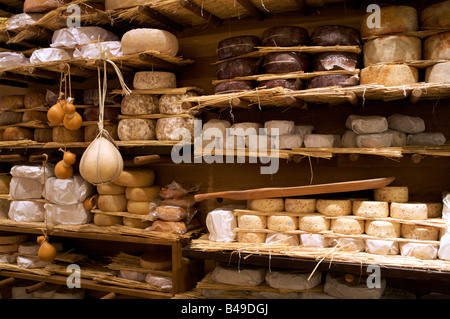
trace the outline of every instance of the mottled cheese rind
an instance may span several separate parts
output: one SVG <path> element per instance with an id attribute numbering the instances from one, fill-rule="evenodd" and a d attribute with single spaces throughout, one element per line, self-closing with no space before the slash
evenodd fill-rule
<path id="1" fill-rule="evenodd" d="M 140 94 L 133 94 L 126 96 L 122 99 L 121 106 L 121 113 L 124 115 L 139 115 L 152 114 L 159 113 L 159 95 L 148 94 L 144 95 Z"/>
<path id="2" fill-rule="evenodd" d="M 267 219 L 267 227 L 269 230 L 280 231 L 287 231 L 296 230 L 298 227 L 298 217 L 288 216 L 268 216 Z"/>
<path id="3" fill-rule="evenodd" d="M 401 227 L 401 237 L 403 238 L 419 240 L 427 240 L 434 241 L 438 240 L 440 231 L 439 228 L 435 227 L 422 225 L 406 224 L 402 224 Z"/>
<path id="4" fill-rule="evenodd" d="M 299 226 L 298 226 L 300 230 L 310 232 L 318 232 L 325 231 L 330 229 L 330 220 L 325 218 L 324 216 L 316 215 L 318 216 L 312 215 L 308 216 L 299 217 Z"/>
<path id="5" fill-rule="evenodd" d="M 389 203 L 380 201 L 363 201 L 355 200 L 352 204 L 352 211 L 353 215 L 368 218 L 385 218 L 389 216 Z"/>
<path id="6" fill-rule="evenodd" d="M 156 120 L 146 119 L 134 118 L 132 119 L 124 119 L 120 120 L 118 125 L 117 132 L 118 136 L 121 141 L 135 141 L 150 140 L 154 140 L 156 136 Z"/>
<path id="7" fill-rule="evenodd" d="M 237 235 L 237 241 L 241 243 L 249 243 L 260 244 L 265 243 L 267 234 L 266 233 L 252 232 L 239 232 Z"/>
<path id="8" fill-rule="evenodd" d="M 326 216 L 339 216 L 350 215 L 352 212 L 352 201 L 345 199 L 318 199 L 316 202 L 316 211 Z"/>
<path id="9" fill-rule="evenodd" d="M 284 211 L 284 199 L 282 198 L 273 198 L 271 199 L 259 199 L 249 200 L 248 202 L 248 206 L 251 210 L 267 212 L 280 212 Z"/>
<path id="10" fill-rule="evenodd" d="M 121 194 L 117 195 L 99 195 L 98 200 L 98 206 L 99 210 L 106 212 L 126 212 L 127 210 L 127 204 L 128 200 L 127 200 L 125 195 Z"/>
<path id="11" fill-rule="evenodd" d="M 408 187 L 400 186 L 386 186 L 388 187 L 379 188 L 374 190 L 374 200 L 377 201 L 392 202 L 403 203 L 408 202 L 409 198 L 409 192 Z"/>
<path id="12" fill-rule="evenodd" d="M 417 83 L 419 78 L 419 73 L 417 68 L 409 66 L 405 64 L 398 64 L 394 65 L 388 64 L 377 64 L 375 65 L 371 65 L 362 69 L 360 73 L 360 85 L 371 84 L 382 85 L 387 87 L 394 86 L 398 86 Z"/>
<path id="13" fill-rule="evenodd" d="M 417 60 L 421 60 L 422 56 L 422 42 L 420 38 L 412 36 L 398 35 L 391 35 L 378 38 L 368 41 L 364 45 L 363 53 L 364 59 L 364 66 L 380 63 L 399 62 L 403 62 Z"/>
<path id="14" fill-rule="evenodd" d="M 360 220 L 348 218 L 338 218 L 336 219 L 332 219 L 331 222 L 331 227 L 330 225 L 331 231 L 332 231 L 336 233 L 348 235 L 355 235 L 364 233 L 365 229 L 364 224 L 365 226 L 364 220 Z"/>
<path id="15" fill-rule="evenodd" d="M 251 215 L 241 215 L 239 216 L 238 217 L 238 227 L 242 229 L 266 229 L 267 227 L 267 217 L 265 216 Z"/>
<path id="16" fill-rule="evenodd" d="M 197 96 L 199 95 L 195 92 L 193 91 L 189 91 L 183 94 L 165 94 L 160 96 L 159 105 L 160 113 L 163 114 L 171 114 L 171 115 L 180 113 L 185 112 L 185 111 L 182 106 L 182 101 L 187 98 L 194 97 L 192 96 Z"/>
<path id="17" fill-rule="evenodd" d="M 365 233 L 368 235 L 383 238 L 395 238 L 400 237 L 400 223 L 391 221 L 381 221 L 377 220 L 371 221 L 367 220 L 365 223 Z"/>
<path id="18" fill-rule="evenodd" d="M 136 72 L 133 81 L 133 85 L 136 90 L 145 90 L 165 88 L 176 88 L 177 84 L 175 74 L 170 72 L 152 71 L 139 71 L 141 72 Z"/>
<path id="19" fill-rule="evenodd" d="M 312 199 L 290 198 L 286 198 L 285 201 L 285 210 L 286 212 L 297 213 L 314 213 L 316 210 L 316 199 Z"/>
<path id="20" fill-rule="evenodd" d="M 157 140 L 162 141 L 192 141 L 194 136 L 194 118 L 171 117 L 173 118 L 161 118 L 157 120 L 156 125 L 156 136 Z"/>
<path id="21" fill-rule="evenodd" d="M 393 202 L 390 206 L 390 215 L 392 218 L 412 220 L 424 220 L 428 218 L 428 209 L 426 204 L 422 203 L 399 203 Z"/>

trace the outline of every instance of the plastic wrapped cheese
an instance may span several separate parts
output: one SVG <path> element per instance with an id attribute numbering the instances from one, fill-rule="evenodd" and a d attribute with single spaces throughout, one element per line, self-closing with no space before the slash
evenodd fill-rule
<path id="1" fill-rule="evenodd" d="M 27 64 L 30 62 L 28 58 L 23 54 L 22 53 L 6 52 L 0 52 L 0 67 L 1 69 L 18 67 L 22 65 Z"/>
<path id="2" fill-rule="evenodd" d="M 16 165 L 11 168 L 10 173 L 13 177 L 24 178 L 36 179 L 42 184 L 44 184 L 47 177 L 48 178 L 54 176 L 54 165 L 48 164 L 45 167 L 32 165 Z"/>
<path id="3" fill-rule="evenodd" d="M 6 26 L 6 30 L 11 31 L 17 30 L 25 27 L 28 25 L 32 25 L 39 21 L 44 15 L 43 13 L 19 13 L 21 14 L 16 14 L 11 16 L 7 22 Z"/>
<path id="4" fill-rule="evenodd" d="M 74 48 L 78 46 L 84 45 L 88 44 L 92 42 L 115 41 L 119 41 L 119 39 L 116 35 L 109 31 L 100 27 L 96 26 L 85 26 L 81 27 L 67 28 L 60 29 L 54 32 L 50 46 L 50 47 L 55 48 L 59 47 Z"/>
<path id="5" fill-rule="evenodd" d="M 428 244 L 420 243 L 399 243 L 400 251 L 402 256 L 410 257 L 414 257 L 419 259 L 430 260 L 436 259 L 438 254 L 439 245 Z"/>
<path id="6" fill-rule="evenodd" d="M 325 148 L 332 148 L 339 147 L 340 143 L 340 136 L 331 134 L 309 134 L 304 137 L 304 143 L 305 147 L 310 148 L 318 147 Z"/>
<path id="7" fill-rule="evenodd" d="M 30 269 L 43 268 L 52 262 L 41 261 L 38 257 L 31 257 L 17 256 L 17 266 L 21 268 Z"/>
<path id="8" fill-rule="evenodd" d="M 40 222 L 44 221 L 45 212 L 44 203 L 32 201 L 12 201 L 10 207 L 9 211 L 8 216 L 11 220 L 22 222 Z"/>
<path id="9" fill-rule="evenodd" d="M 400 35 L 391 35 L 378 38 L 368 41 L 364 45 L 363 53 L 364 59 L 364 65 L 367 66 L 378 63 L 401 62 L 413 61 L 422 59 L 422 42 L 420 38 L 412 36 Z"/>
<path id="10" fill-rule="evenodd" d="M 156 275 L 151 273 L 148 273 L 145 278 L 146 283 L 156 287 L 161 288 L 159 289 L 171 290 L 173 285 L 172 282 L 172 278 L 171 278 L 167 276 Z"/>
<path id="11" fill-rule="evenodd" d="M 384 240 L 371 239 L 367 239 L 365 242 L 365 252 L 373 254 L 384 255 L 397 255 L 399 252 L 399 247 L 398 242 L 394 241 Z"/>
<path id="12" fill-rule="evenodd" d="M 389 203 L 380 201 L 368 201 L 354 200 L 352 203 L 352 215 L 368 218 L 385 218 L 389 216 Z"/>
<path id="13" fill-rule="evenodd" d="M 259 285 L 264 282 L 267 271 L 266 268 L 246 268 L 240 267 L 239 269 L 234 267 L 228 266 L 224 266 L 220 265 L 215 267 L 211 274 L 212 280 L 222 283 L 237 286 L 246 286 L 255 287 Z"/>
<path id="14" fill-rule="evenodd" d="M 320 213 L 326 216 L 337 216 L 350 215 L 352 211 L 352 201 L 345 199 L 318 199 L 316 202 L 316 210 Z"/>
<path id="15" fill-rule="evenodd" d="M 27 199 L 38 199 L 42 198 L 42 194 L 44 189 L 42 184 L 37 179 L 17 177 L 12 177 L 10 185 L 10 190 L 9 194 L 12 199 L 20 200 Z"/>
<path id="16" fill-rule="evenodd" d="M 344 299 L 380 299 L 386 287 L 386 279 L 381 277 L 380 281 L 380 288 L 370 287 L 367 283 L 369 279 L 368 277 L 355 277 L 353 281 L 349 282 L 343 274 L 328 272 L 326 278 L 324 286 L 324 292 L 328 294 L 337 298 Z"/>
<path id="17" fill-rule="evenodd" d="M 70 52 L 64 49 L 54 48 L 45 48 L 43 49 L 38 49 L 34 51 L 30 57 L 30 63 L 34 64 L 39 63 L 49 62 L 56 61 L 61 61 L 70 60 L 72 57 Z"/>
<path id="18" fill-rule="evenodd" d="M 294 271 L 282 271 L 268 271 L 266 275 L 265 280 L 268 285 L 273 288 L 279 289 L 302 290 L 306 290 L 311 289 L 317 286 L 321 283 L 322 277 L 322 272 L 314 272 L 313 274 L 306 272 L 298 271 L 292 270 Z"/>
<path id="19" fill-rule="evenodd" d="M 44 198 L 55 204 L 64 205 L 72 205 L 78 203 L 84 202 L 85 199 L 93 194 L 94 190 L 94 186 L 86 181 L 80 176 L 76 175 L 68 179 L 59 179 L 55 177 L 48 178 L 45 185 Z"/>
<path id="20" fill-rule="evenodd" d="M 411 134 L 420 133 L 425 131 L 425 123 L 423 119 L 419 117 L 412 116 L 400 114 L 393 114 L 387 118 L 389 125 L 390 129 L 405 133 Z"/>
<path id="21" fill-rule="evenodd" d="M 385 186 L 387 187 L 379 188 L 374 190 L 374 200 L 377 201 L 393 202 L 402 203 L 408 202 L 409 196 L 409 192 L 408 187 L 402 186 Z"/>
<path id="22" fill-rule="evenodd" d="M 48 204 L 48 203 L 44 205 L 46 212 L 47 222 L 56 225 L 80 225 L 89 223 L 91 221 L 92 215 L 89 211 L 85 209 L 83 203 L 79 203 L 71 205 L 66 205 Z"/>
<path id="23" fill-rule="evenodd" d="M 282 212 L 284 209 L 284 199 L 282 198 L 271 198 L 267 199 L 257 199 L 249 200 L 247 205 L 251 210 L 269 212 Z"/>
<path id="24" fill-rule="evenodd" d="M 388 128 L 388 122 L 386 118 L 382 116 L 372 115 L 351 115 L 347 118 L 346 125 L 347 129 L 353 130 L 357 134 L 363 134 L 380 133 L 385 132 Z"/>
<path id="25" fill-rule="evenodd" d="M 143 282 L 145 281 L 145 278 L 147 274 L 143 272 L 130 270 L 120 270 L 118 276 L 120 278 L 136 281 Z"/>
<path id="26" fill-rule="evenodd" d="M 428 213 L 427 205 L 423 203 L 399 203 L 393 202 L 390 206 L 390 216 L 394 218 L 402 219 L 415 220 L 426 220 L 428 217 Z"/>
<path id="27" fill-rule="evenodd" d="M 286 198 L 285 201 L 285 210 L 286 212 L 299 213 L 314 213 L 316 210 L 316 199 L 312 198 Z"/>
<path id="28" fill-rule="evenodd" d="M 234 215 L 233 209 L 221 208 L 217 208 L 208 213 L 206 220 L 206 224 L 209 234 L 209 240 L 213 241 L 222 242 L 233 242 L 236 238 L 236 234 L 233 230 L 237 227 L 237 221 Z"/>
<path id="29" fill-rule="evenodd" d="M 279 138 L 279 149 L 287 149 L 298 148 L 302 147 L 303 143 L 303 138 L 301 135 L 297 134 L 291 134 L 287 135 L 281 135 L 276 138 Z M 276 147 L 276 143 L 273 143 L 274 147 Z"/>
<path id="30" fill-rule="evenodd" d="M 440 243 L 438 251 L 438 257 L 443 260 L 450 260 L 450 233 L 447 227 L 441 231 L 442 235 L 440 239 Z"/>
<path id="31" fill-rule="evenodd" d="M 80 47 L 76 48 L 73 53 L 73 57 L 75 58 L 98 59 L 104 57 L 110 58 L 123 56 L 122 48 L 120 41 L 104 41 L 106 42 L 91 43 L 85 44 Z"/>
<path id="32" fill-rule="evenodd" d="M 368 235 L 383 238 L 395 238 L 400 237 L 400 225 L 398 222 L 382 220 L 367 220 L 365 224 L 365 233 Z"/>
<path id="33" fill-rule="evenodd" d="M 343 238 L 330 238 L 330 239 L 329 243 L 331 247 L 336 247 L 337 251 L 354 252 L 363 252 L 365 249 L 365 242 L 363 239 L 351 238 L 347 238 L 341 237 Z"/>
<path id="34" fill-rule="evenodd" d="M 422 132 L 424 133 L 413 134 L 409 134 L 407 137 L 407 145 L 414 145 L 433 146 L 444 145 L 446 142 L 446 138 L 444 134 L 440 132 Z"/>

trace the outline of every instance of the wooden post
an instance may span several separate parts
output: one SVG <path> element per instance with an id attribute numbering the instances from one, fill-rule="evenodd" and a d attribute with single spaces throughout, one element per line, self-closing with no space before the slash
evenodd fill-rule
<path id="1" fill-rule="evenodd" d="M 155 154 L 155 155 L 142 156 L 138 156 L 134 158 L 134 163 L 137 165 L 143 165 L 145 164 L 157 162 L 161 160 L 161 158 L 160 156 Z"/>
<path id="2" fill-rule="evenodd" d="M 115 293 L 111 292 L 102 297 L 99 299 L 115 299 L 117 295 Z"/>
<path id="3" fill-rule="evenodd" d="M 411 93 L 409 97 L 409 100 L 410 104 L 416 104 L 420 99 L 423 93 L 421 89 L 415 88 Z"/>
<path id="4" fill-rule="evenodd" d="M 47 284 L 44 282 L 40 282 L 36 284 L 28 287 L 25 290 L 26 294 L 30 294 L 39 289 L 45 286 Z"/>
<path id="5" fill-rule="evenodd" d="M 5 279 L 1 281 L 0 282 L 0 288 L 9 286 L 15 283 L 16 283 L 17 279 L 13 277 L 12 277 Z"/>
<path id="6" fill-rule="evenodd" d="M 358 107 L 360 106 L 360 102 L 358 98 L 354 92 L 350 92 L 346 94 L 346 98 L 348 102 L 352 104 L 353 106 Z"/>
<path id="7" fill-rule="evenodd" d="M 249 106 L 250 102 L 249 101 L 243 100 L 239 98 L 232 98 L 230 102 L 233 107 L 245 108 L 246 109 L 253 109 Z"/>

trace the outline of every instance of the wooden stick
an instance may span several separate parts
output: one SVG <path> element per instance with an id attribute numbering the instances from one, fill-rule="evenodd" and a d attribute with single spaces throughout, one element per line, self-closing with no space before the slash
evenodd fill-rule
<path id="1" fill-rule="evenodd" d="M 117 295 L 113 292 L 111 292 L 101 298 L 99 299 L 115 299 Z"/>
<path id="2" fill-rule="evenodd" d="M 168 28 L 179 32 L 183 31 L 184 27 L 184 26 L 181 25 L 164 16 L 152 9 L 147 5 L 140 5 L 138 8 L 138 12 L 147 16 L 167 26 Z"/>
<path id="3" fill-rule="evenodd" d="M 421 89 L 417 88 L 415 88 L 411 93 L 409 99 L 410 104 L 416 104 L 420 99 L 423 93 Z"/>
<path id="4" fill-rule="evenodd" d="M 221 24 L 223 22 L 218 17 L 207 11 L 203 9 L 191 1 L 189 0 L 180 0 L 180 5 L 184 8 L 190 11 L 200 17 L 211 23 L 216 26 Z"/>
<path id="5" fill-rule="evenodd" d="M 26 158 L 18 154 L 13 154 L 11 155 L 0 155 L 0 162 L 18 162 L 26 160 L 24 159 Z"/>
<path id="6" fill-rule="evenodd" d="M 45 286 L 47 284 L 44 282 L 40 282 L 36 284 L 28 287 L 25 290 L 26 294 L 30 294 L 35 291 Z"/>
<path id="7" fill-rule="evenodd" d="M 49 158 L 44 154 L 40 155 L 30 155 L 29 159 L 30 163 L 39 163 L 44 161 Z"/>
<path id="8" fill-rule="evenodd" d="M 297 107 L 302 109 L 306 109 L 306 104 L 304 101 L 304 100 L 299 99 L 292 96 L 287 95 L 285 98 L 285 101 L 288 106 Z"/>
<path id="9" fill-rule="evenodd" d="M 249 107 L 250 102 L 245 100 L 243 100 L 239 98 L 235 97 L 236 98 L 232 98 L 230 102 L 233 107 L 237 107 L 242 108 L 251 109 L 251 107 Z"/>
<path id="10" fill-rule="evenodd" d="M 136 165 L 140 165 L 157 162 L 161 160 L 161 158 L 159 155 L 155 154 L 154 155 L 142 156 L 138 156 L 134 158 L 134 162 Z"/>
<path id="11" fill-rule="evenodd" d="M 265 15 L 261 13 L 259 9 L 251 2 L 248 0 L 237 0 L 238 3 L 247 10 L 250 14 L 254 16 L 259 20 L 263 20 L 265 19 Z"/>
<path id="12" fill-rule="evenodd" d="M 5 279 L 1 281 L 0 282 L 0 288 L 9 286 L 15 283 L 16 283 L 16 278 L 12 277 Z"/>
<path id="13" fill-rule="evenodd" d="M 358 98 L 354 92 L 350 92 L 346 94 L 346 98 L 348 102 L 352 104 L 353 106 L 358 107 L 360 106 L 360 102 Z"/>

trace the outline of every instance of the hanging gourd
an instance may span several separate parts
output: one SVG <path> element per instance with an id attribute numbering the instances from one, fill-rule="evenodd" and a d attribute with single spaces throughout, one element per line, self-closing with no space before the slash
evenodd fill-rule
<path id="1" fill-rule="evenodd" d="M 47 114 L 47 118 L 52 125 L 58 125 L 62 124 L 65 116 L 65 113 L 63 112 L 62 105 L 63 101 L 60 100 L 48 110 Z"/>
<path id="2" fill-rule="evenodd" d="M 38 258 L 43 261 L 46 262 L 51 262 L 55 259 L 57 252 L 54 246 L 49 243 L 49 238 L 46 236 L 38 236 L 37 238 L 37 242 L 40 246 L 38 252 Z"/>
<path id="3" fill-rule="evenodd" d="M 85 180 L 94 185 L 99 185 L 109 183 L 113 181 L 122 173 L 124 166 L 123 159 L 119 150 L 113 139 L 105 129 L 103 124 L 104 120 L 104 115 L 105 101 L 107 90 L 107 73 L 106 62 L 111 63 L 115 69 L 125 94 L 130 94 L 130 90 L 126 86 L 120 71 L 113 62 L 103 58 L 104 66 L 103 86 L 101 82 L 101 70 L 98 66 L 99 100 L 99 120 L 98 125 L 99 129 L 99 133 L 85 151 L 81 159 L 79 167 L 80 174 Z"/>
<path id="4" fill-rule="evenodd" d="M 98 201 L 98 194 L 93 195 L 85 199 L 83 205 L 86 210 L 90 211 L 95 208 L 97 207 Z"/>
<path id="5" fill-rule="evenodd" d="M 64 152 L 63 159 L 56 164 L 55 167 L 54 172 L 56 177 L 60 179 L 68 179 L 72 177 L 73 175 L 73 165 L 75 164 L 76 160 L 76 155 L 69 151 L 60 150 Z"/>

